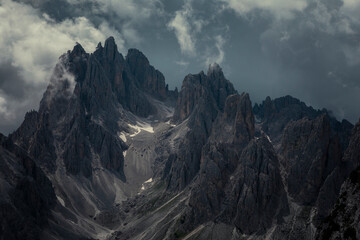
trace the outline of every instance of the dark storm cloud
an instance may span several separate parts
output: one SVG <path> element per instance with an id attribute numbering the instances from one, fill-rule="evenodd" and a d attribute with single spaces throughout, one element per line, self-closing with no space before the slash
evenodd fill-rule
<path id="1" fill-rule="evenodd" d="M 25 88 L 27 88 L 28 87 L 24 80 L 20 75 L 19 73 L 19 69 L 13 66 L 8 62 L 6 62 L 1 65 L 0 66 L 0 89 L 8 96 L 12 98 L 19 99 L 23 99 L 25 96 Z"/>
<path id="2" fill-rule="evenodd" d="M 334 1 L 321 1 L 313 2 L 305 9 L 297 14 L 293 19 L 276 23 L 261 35 L 261 41 L 263 50 L 267 57 L 273 61 L 278 63 L 283 70 L 289 73 L 279 77 L 284 84 L 290 84 L 288 91 L 302 98 L 317 107 L 326 107 L 334 111 L 335 115 L 340 118 L 346 117 L 353 121 L 357 121 L 360 115 L 357 105 L 360 99 L 359 91 L 360 83 L 359 45 L 360 41 L 359 34 L 359 25 L 341 12 L 342 1 L 332 0 Z M 286 77 L 286 79 L 281 79 L 281 77 Z"/>
<path id="3" fill-rule="evenodd" d="M 163 72 L 171 88 L 180 87 L 185 75 L 207 69 L 208 63 L 219 62 L 227 78 L 232 81 L 238 90 L 249 92 L 253 102 L 259 102 L 267 96 L 276 97 L 291 94 L 318 108 L 328 107 L 340 119 L 344 117 L 354 122 L 358 120 L 360 113 L 357 103 L 360 99 L 360 18 L 358 14 L 360 3 L 354 0 L 295 0 L 291 1 L 285 0 L 262 1 L 258 0 L 186 0 L 179 1 L 155 0 L 16 0 L 20 5 L 13 6 L 11 0 L 4 0 L 0 15 L 3 19 L 0 25 L 0 33 L 11 34 L 0 43 L 0 49 L 4 55 L 0 62 L 0 93 L 0 115 L 4 126 L 12 119 L 21 120 L 24 113 L 39 102 L 42 94 L 33 94 L 44 90 L 52 69 L 61 53 L 73 47 L 75 41 L 80 42 L 88 52 L 93 51 L 98 41 L 104 41 L 107 36 L 114 35 L 120 50 L 125 55 L 128 48 L 137 48 L 144 52 L 154 66 Z M 35 102 L 27 105 L 22 102 L 31 95 Z M 21 114 L 14 115 L 10 109 L 18 107 Z M 16 13 L 22 15 L 25 20 L 10 17 Z M 14 128 L 0 127 L 0 131 L 8 132 Z M 6 14 L 7 9 L 19 9 L 15 12 Z M 9 28 L 7 21 L 16 25 Z M 32 23 L 26 26 L 24 22 Z"/>
<path id="4" fill-rule="evenodd" d="M 43 88 L 25 81 L 23 77 L 19 74 L 20 70 L 19 68 L 12 66 L 10 62 L 6 62 L 0 65 L 0 133 L 7 133 L 12 130 L 19 126 L 23 118 L 26 111 L 37 108 L 38 104 L 37 100 L 39 98 L 38 94 L 40 89 Z"/>

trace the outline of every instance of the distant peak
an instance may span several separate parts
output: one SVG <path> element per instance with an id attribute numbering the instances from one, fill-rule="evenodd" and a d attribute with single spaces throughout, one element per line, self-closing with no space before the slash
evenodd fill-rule
<path id="1" fill-rule="evenodd" d="M 102 48 L 102 46 L 101 42 L 99 42 L 96 48 L 97 49 L 98 49 Z"/>

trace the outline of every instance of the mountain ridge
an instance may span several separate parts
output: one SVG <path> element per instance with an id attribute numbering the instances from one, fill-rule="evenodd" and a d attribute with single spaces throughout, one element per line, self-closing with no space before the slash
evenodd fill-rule
<path id="1" fill-rule="evenodd" d="M 52 187 L 54 204 L 49 206 L 50 214 L 47 227 L 39 226 L 48 239 L 77 239 L 81 237 L 91 239 L 224 239 L 270 239 L 317 239 L 325 227 L 324 222 L 327 216 L 333 214 L 340 191 L 345 192 L 350 173 L 358 167 L 360 159 L 356 156 L 358 135 L 357 127 L 344 120 L 340 122 L 331 116 L 327 110 L 315 110 L 297 99 L 287 96 L 272 100 L 268 96 L 262 104 L 252 104 L 248 93 L 239 94 L 225 77 L 220 66 L 216 64 L 210 65 L 207 73 L 190 74 L 185 77 L 180 91 L 168 89 L 163 75 L 151 65 L 145 55 L 140 50 L 130 49 L 125 58 L 118 52 L 114 37 L 109 37 L 103 46 L 99 43 L 94 53 L 86 53 L 80 44 L 60 57 L 38 111 L 29 111 L 20 127 L 6 139 L 24 151 L 41 168 Z"/>

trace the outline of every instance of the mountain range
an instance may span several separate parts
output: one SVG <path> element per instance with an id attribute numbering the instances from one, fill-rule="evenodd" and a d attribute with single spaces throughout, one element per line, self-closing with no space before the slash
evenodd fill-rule
<path id="1" fill-rule="evenodd" d="M 189 74 L 184 78 L 181 89 L 170 90 L 162 73 L 153 67 L 141 51 L 131 48 L 125 57 L 118 50 L 114 38 L 110 37 L 91 54 L 87 53 L 80 44 L 60 57 L 38 108 L 27 113 L 21 126 L 8 136 L 0 135 L 0 239 L 108 239 L 307 239 L 357 239 L 360 235 L 360 122 L 354 126 L 346 120 L 338 121 L 326 109 L 316 110 L 290 95 L 272 100 L 269 96 L 260 104 L 253 105 L 247 93 L 239 93 L 224 75 L 220 66 L 215 63 L 209 66 L 207 73 Z"/>

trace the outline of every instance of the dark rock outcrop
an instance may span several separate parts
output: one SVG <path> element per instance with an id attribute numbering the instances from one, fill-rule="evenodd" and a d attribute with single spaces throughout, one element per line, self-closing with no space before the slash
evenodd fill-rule
<path id="1" fill-rule="evenodd" d="M 0 233 L 1 239 L 40 239 L 43 230 L 48 224 L 48 219 L 51 215 L 50 211 L 55 205 L 56 197 L 50 181 L 43 172 L 27 154 L 26 152 L 17 146 L 9 139 L 0 135 L 0 190 Z"/>
<path id="2" fill-rule="evenodd" d="M 55 69 L 49 85 L 40 104 L 39 112 L 34 111 L 27 114 L 23 123 L 19 129 L 10 136 L 16 143 L 28 151 L 31 156 L 35 157 L 41 166 L 48 171 L 54 173 L 56 169 L 56 159 L 62 158 L 68 172 L 75 175 L 80 173 L 87 177 L 92 176 L 92 160 L 98 156 L 103 166 L 118 173 L 121 178 L 125 180 L 123 169 L 123 152 L 127 147 L 116 134 L 127 126 L 120 126 L 118 120 L 123 118 L 122 114 L 123 108 L 141 117 L 146 117 L 156 111 L 150 102 L 145 92 L 156 98 L 164 100 L 167 96 L 174 97 L 177 92 L 170 91 L 166 88 L 163 75 L 152 67 L 145 56 L 139 51 L 134 49 L 130 50 L 126 59 L 118 52 L 114 38 L 110 37 L 105 42 L 104 48 L 99 44 L 94 54 L 88 54 L 78 43 L 73 50 L 62 56 Z"/>
<path id="3" fill-rule="evenodd" d="M 243 232 L 247 234 L 255 233 L 259 234 L 264 233 L 271 227 L 273 223 L 278 223 L 282 221 L 281 217 L 286 215 L 288 209 L 286 195 L 282 182 L 280 173 L 279 162 L 273 149 L 266 137 L 261 137 L 260 139 L 252 141 L 243 151 L 240 158 L 240 162 L 238 167 L 233 175 L 232 186 L 228 191 L 229 197 L 229 205 L 228 214 L 234 215 L 234 224 Z"/>
<path id="4" fill-rule="evenodd" d="M 353 127 L 351 123 L 346 120 L 338 121 L 333 117 L 330 114 L 326 109 L 321 110 L 316 110 L 297 99 L 290 96 L 285 96 L 272 100 L 269 96 L 260 105 L 256 104 L 253 109 L 258 122 L 261 124 L 262 130 L 266 132 L 271 138 L 274 143 L 278 143 L 281 141 L 282 133 L 286 126 L 289 122 L 299 120 L 305 117 L 312 120 L 321 115 L 324 114 L 328 115 L 333 133 L 338 135 L 343 153 L 347 147 L 349 140 L 349 136 Z"/>
<path id="5" fill-rule="evenodd" d="M 146 91 L 161 99 L 167 99 L 168 90 L 165 84 L 165 79 L 162 73 L 154 68 L 154 67 L 150 65 L 148 60 L 143 53 L 136 49 L 129 49 L 127 56 L 126 55 L 126 60 L 129 66 L 131 72 L 135 78 L 140 87 Z"/>
<path id="6" fill-rule="evenodd" d="M 324 240 L 333 239 L 348 239 L 355 240 L 359 238 L 360 234 L 360 211 L 359 207 L 360 197 L 360 168 L 358 168 L 351 173 L 349 178 L 345 181 L 341 188 L 340 196 L 330 214 L 325 218 L 324 218 L 317 231 L 316 239 Z"/>
<path id="7" fill-rule="evenodd" d="M 342 157 L 341 146 L 338 137 L 332 137 L 330 124 L 330 120 L 324 113 L 312 121 L 306 118 L 296 121 L 290 122 L 285 128 L 282 140 L 282 148 L 281 153 L 283 157 L 282 162 L 286 172 L 286 179 L 289 194 L 297 201 L 301 204 L 312 204 L 316 201 L 319 190 L 327 177 L 335 168 L 340 162 Z"/>
<path id="8" fill-rule="evenodd" d="M 179 123 L 187 119 L 186 125 L 190 129 L 181 143 L 179 149 L 176 154 L 169 158 L 167 165 L 170 171 L 166 171 L 163 177 L 168 183 L 169 189 L 182 189 L 189 184 L 198 172 L 200 168 L 200 163 L 202 148 L 206 142 L 211 133 L 213 123 L 218 115 L 223 109 L 225 104 L 225 100 L 227 96 L 236 92 L 230 82 L 225 79 L 220 67 L 214 67 L 210 66 L 207 76 L 202 72 L 195 75 L 189 75 L 185 77 L 178 99 L 173 118 L 173 121 Z"/>
<path id="9" fill-rule="evenodd" d="M 227 224 L 235 224 L 239 231 L 247 234 L 264 233 L 275 222 L 281 219 L 288 211 L 286 195 L 281 179 L 279 162 L 271 144 L 264 135 L 258 139 L 254 139 L 255 129 L 251 103 L 248 94 L 235 94 L 227 97 L 223 112 L 219 114 L 213 125 L 212 133 L 202 150 L 201 167 L 197 178 L 192 186 L 189 202 L 190 208 L 184 218 L 183 229 L 188 230 L 195 226 L 210 220 Z"/>
<path id="10" fill-rule="evenodd" d="M 349 177 L 350 173 L 356 169 L 360 164 L 360 155 L 359 151 L 360 141 L 360 123 L 357 123 L 353 129 L 349 143 L 349 144 L 341 160 L 333 171 L 326 180 L 323 186 L 320 190 L 319 195 L 317 202 L 318 210 L 318 218 L 322 219 L 331 213 L 330 211 L 338 198 L 341 186 L 345 180 L 345 179 Z"/>
<path id="11" fill-rule="evenodd" d="M 262 129 L 270 136 L 272 140 L 278 140 L 282 133 L 282 131 L 291 120 L 298 120 L 304 117 L 308 117 L 309 119 L 313 119 L 317 117 L 322 112 L 315 110 L 311 107 L 306 106 L 306 104 L 297 99 L 290 96 L 285 96 L 272 100 L 268 97 L 259 105 L 255 104 L 254 109 L 254 113 L 262 123 Z"/>
<path id="12" fill-rule="evenodd" d="M 226 197 L 224 190 L 229 183 L 229 178 L 238 165 L 242 149 L 249 143 L 254 136 L 254 118 L 252 112 L 251 103 L 248 94 L 241 95 L 236 94 L 228 96 L 226 100 L 223 114 L 220 112 L 213 125 L 212 131 L 208 141 L 201 150 L 201 164 L 199 174 L 191 194 L 189 203 L 193 210 L 191 219 L 195 219 L 192 224 L 198 224 L 210 219 L 214 219 L 223 209 L 223 203 Z"/>
<path id="13" fill-rule="evenodd" d="M 232 84 L 227 80 L 226 80 L 220 67 L 216 64 L 217 65 L 210 65 L 207 75 L 202 72 L 198 74 L 194 75 L 187 75 L 184 80 L 182 86 L 178 99 L 177 104 L 173 118 L 175 122 L 183 121 L 185 119 L 189 117 L 194 110 L 198 102 L 202 98 L 208 100 L 209 108 L 214 106 L 210 105 L 215 105 L 217 109 L 222 111 L 224 107 L 227 96 L 236 93 L 236 92 Z M 212 98 L 211 101 L 207 98 Z"/>
<path id="14" fill-rule="evenodd" d="M 210 65 L 208 72 L 185 76 L 180 92 L 169 91 L 163 75 L 151 65 L 143 53 L 131 48 L 125 57 L 118 51 L 114 38 L 110 37 L 90 55 L 78 44 L 60 58 L 38 110 L 27 113 L 21 127 L 7 138 L 0 134 L 0 235 L 10 239 L 38 239 L 44 228 L 49 236 L 62 235 L 77 239 L 78 235 L 96 238 L 103 234 L 110 234 L 108 238 L 178 239 L 191 232 L 191 238 L 207 239 L 213 236 L 240 239 L 252 238 L 293 239 L 314 238 L 314 228 L 319 227 L 318 238 L 350 238 L 359 236 L 358 206 L 359 194 L 359 169 L 353 172 L 360 164 L 360 122 L 356 125 L 350 138 L 352 124 L 344 120 L 340 123 L 326 110 L 316 110 L 289 96 L 272 100 L 268 97 L 262 104 L 253 106 L 247 93 L 239 95 L 217 64 Z"/>

